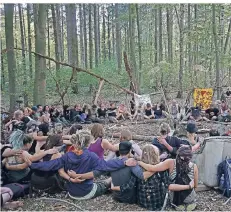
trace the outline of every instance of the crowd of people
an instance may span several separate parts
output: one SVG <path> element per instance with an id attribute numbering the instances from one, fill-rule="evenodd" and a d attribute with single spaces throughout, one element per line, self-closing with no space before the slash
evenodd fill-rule
<path id="1" fill-rule="evenodd" d="M 196 123 L 199 119 L 196 110 L 201 114 L 199 107 L 190 109 L 186 117 L 189 121 L 186 128 L 187 134 L 180 138 L 170 134 L 170 126 L 166 123 L 162 123 L 159 128 L 159 135 L 153 139 L 152 143 L 145 145 L 142 149 L 132 138 L 132 133 L 127 130 L 120 131 L 120 144 L 114 144 L 105 138 L 103 123 L 117 122 L 121 119 L 156 119 L 165 117 L 167 113 L 164 103 L 153 105 L 149 104 L 136 106 L 133 98 L 130 103 L 130 108 L 122 104 L 117 108 L 113 102 L 107 107 L 103 103 L 99 107 L 86 105 L 81 106 L 77 104 L 71 110 L 68 105 L 62 108 L 57 106 L 39 105 L 15 111 L 13 117 L 3 117 L 4 134 L 3 138 L 5 143 L 1 145 L 1 182 L 1 197 L 3 205 L 12 209 L 21 205 L 21 202 L 9 202 L 13 198 L 22 196 L 30 192 L 45 192 L 54 194 L 63 191 L 68 192 L 70 198 L 81 200 L 86 200 L 102 195 L 111 190 L 113 198 L 117 201 L 131 204 L 136 203 L 149 210 L 162 210 L 167 194 L 170 194 L 170 203 L 178 209 L 187 210 L 195 209 L 197 199 L 195 189 L 198 184 L 198 169 L 193 160 L 193 153 L 201 147 L 201 141 L 196 134 L 197 130 Z M 206 118 L 214 120 L 226 112 L 231 112 L 222 101 L 217 113 L 213 106 L 204 113 L 208 115 Z M 181 119 L 181 109 L 174 99 L 170 105 L 168 113 L 175 119 Z M 81 124 L 94 123 L 90 129 L 84 131 Z M 97 180 L 102 174 L 105 180 Z M 19 192 L 23 187 L 23 192 Z"/>

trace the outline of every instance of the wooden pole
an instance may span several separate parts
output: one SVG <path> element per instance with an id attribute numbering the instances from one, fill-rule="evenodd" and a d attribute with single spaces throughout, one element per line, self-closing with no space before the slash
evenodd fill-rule
<path id="1" fill-rule="evenodd" d="M 104 83 L 104 80 L 101 79 L 99 82 L 99 87 L 94 99 L 94 105 L 97 105 L 97 102 L 102 88 Z"/>

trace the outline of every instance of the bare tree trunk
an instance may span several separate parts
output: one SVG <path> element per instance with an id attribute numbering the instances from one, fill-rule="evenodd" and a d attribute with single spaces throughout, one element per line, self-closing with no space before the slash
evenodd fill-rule
<path id="1" fill-rule="evenodd" d="M 35 52 L 45 55 L 46 53 L 46 19 L 47 17 L 46 13 L 47 5 L 45 4 L 33 4 L 34 9 L 34 13 L 35 35 Z M 34 94 L 34 104 L 40 104 L 45 105 L 46 101 L 46 61 L 44 58 L 36 56 L 35 63 L 35 73 Z"/>
<path id="2" fill-rule="evenodd" d="M 92 6 L 93 5 L 89 4 L 89 55 L 90 69 L 94 68 L 93 67 L 93 50 L 92 35 L 92 13 L 91 15 L 92 11 Z"/>
<path id="3" fill-rule="evenodd" d="M 100 24 L 101 18 L 100 20 L 101 15 L 100 17 L 100 11 L 99 13 L 100 9 L 100 5 L 97 5 L 98 20 L 98 53 L 99 63 L 101 63 L 101 37 L 100 28 Z"/>
<path id="4" fill-rule="evenodd" d="M 50 57 L 51 56 L 50 51 L 50 27 L 49 12 L 49 5 L 47 8 L 47 44 L 48 56 Z M 48 60 L 48 66 L 50 70 L 51 68 L 51 62 L 52 61 Z"/>
<path id="5" fill-rule="evenodd" d="M 84 43 L 85 55 L 85 59 L 84 57 L 85 61 L 85 67 L 87 70 L 88 66 L 88 56 L 87 52 L 88 54 L 87 47 L 87 33 L 86 18 L 86 8 L 84 3 L 83 6 L 83 25 L 84 39 Z"/>
<path id="6" fill-rule="evenodd" d="M 154 9 L 155 19 L 155 35 L 154 33 L 155 39 L 154 43 L 155 57 L 155 64 L 159 63 L 158 62 L 158 33 L 159 35 L 158 28 L 158 16 L 157 9 Z"/>
<path id="7" fill-rule="evenodd" d="M 57 37 L 57 45 L 59 57 L 59 58 L 62 62 L 64 60 L 64 56 L 62 40 L 62 30 L 61 25 L 60 8 L 60 4 L 56 4 L 56 6 L 54 6 L 54 9 L 55 19 L 56 17 L 55 22 Z M 53 23 L 54 25 L 54 21 L 53 19 Z M 54 30 L 55 32 L 55 29 Z"/>
<path id="8" fill-rule="evenodd" d="M 228 29 L 225 41 L 224 50 L 224 54 L 226 54 L 227 49 L 230 38 L 231 26 L 231 17 L 230 20 Z"/>
<path id="9" fill-rule="evenodd" d="M 24 89 L 23 92 L 24 102 L 24 106 L 28 106 L 28 95 L 26 90 L 27 86 L 27 76 L 26 61 L 26 57 L 24 49 L 25 49 L 25 43 L 23 26 L 22 17 L 22 11 L 21 4 L 18 4 L 19 13 L 20 29 L 21 42 L 21 46 L 23 50 L 21 51 L 22 53 L 22 60 L 23 60 L 22 62 L 24 73 L 23 85 Z"/>
<path id="10" fill-rule="evenodd" d="M 5 78 L 4 65 L 3 54 L 1 54 L 1 90 L 4 91 L 5 89 Z M 1 53 L 3 49 L 3 43 L 2 45 L 3 41 L 2 43 L 2 37 L 1 40 Z"/>
<path id="11" fill-rule="evenodd" d="M 58 28 L 57 24 L 58 26 L 57 22 L 59 22 L 59 21 L 56 15 L 55 8 L 54 4 L 51 4 L 52 17 L 53 25 L 54 36 L 55 46 L 55 59 L 58 61 L 60 61 L 60 48 L 58 39 L 58 35 L 57 31 L 58 33 L 57 26 Z M 59 74 L 60 64 L 56 63 L 56 75 L 58 78 Z"/>
<path id="12" fill-rule="evenodd" d="M 81 59 L 81 67 L 85 67 L 85 52 L 84 45 L 83 36 L 84 38 L 83 31 L 83 21 L 82 8 L 82 4 L 79 4 L 79 12 L 80 28 L 80 43 Z"/>
<path id="13" fill-rule="evenodd" d="M 217 99 L 220 99 L 221 92 L 220 83 L 220 62 L 219 55 L 218 44 L 217 37 L 216 20 L 216 6 L 214 3 L 212 6 L 212 17 L 213 29 L 214 45 L 215 49 L 216 63 L 215 61 L 216 67 L 216 83 L 217 95 Z"/>
<path id="14" fill-rule="evenodd" d="M 31 32 L 31 4 L 27 4 L 27 16 L 28 32 L 27 30 L 28 38 L 28 42 L 29 58 L 29 64 L 30 76 L 30 80 L 32 80 L 33 76 L 33 72 L 32 57 L 31 51 L 32 49 Z"/>
<path id="15" fill-rule="evenodd" d="M 98 16 L 97 11 L 97 4 L 94 4 L 94 33 L 95 49 L 95 67 L 98 67 L 99 62 L 99 58 L 98 51 L 99 53 L 98 34 L 98 19 L 97 14 Z"/>
<path id="16" fill-rule="evenodd" d="M 180 4 L 180 10 L 179 25 L 180 37 L 179 41 L 180 53 L 180 60 L 179 77 L 179 90 L 177 96 L 177 98 L 182 98 L 183 96 L 183 72 L 184 60 L 183 62 L 184 56 L 184 48 L 183 50 L 184 44 L 184 31 L 183 33 L 184 27 L 184 4 Z"/>
<path id="17" fill-rule="evenodd" d="M 105 13 L 105 9 L 104 4 L 102 9 L 103 11 L 103 31 L 102 34 L 103 32 L 102 36 L 103 48 L 103 60 L 106 61 L 106 28 Z"/>
<path id="18" fill-rule="evenodd" d="M 118 71 L 120 74 L 121 69 L 122 59 L 121 53 L 122 55 L 121 48 L 121 38 L 120 25 L 118 11 L 118 4 L 115 4 L 115 13 L 116 29 L 116 47 L 117 63 Z M 126 34 L 125 37 L 126 39 Z"/>
<path id="19" fill-rule="evenodd" d="M 173 19 L 172 10 L 171 8 L 167 8 L 167 26 L 168 42 L 168 61 L 171 65 L 173 62 L 173 54 L 172 50 L 173 52 L 172 43 L 173 35 L 173 31 L 172 26 L 173 28 Z"/>
<path id="20" fill-rule="evenodd" d="M 65 56 L 64 41 L 64 15 L 63 6 L 61 3 L 61 37 L 60 35 L 61 39 L 61 60 L 64 60 Z"/>
<path id="21" fill-rule="evenodd" d="M 110 10 L 110 6 L 108 6 L 107 8 L 108 12 L 107 10 L 108 13 L 107 22 L 108 31 L 107 29 L 108 33 L 108 57 L 110 61 L 111 59 L 111 45 L 110 30 L 110 12 L 111 14 Z"/>
<path id="22" fill-rule="evenodd" d="M 112 50 L 113 58 L 115 58 L 115 7 L 113 3 L 112 6 L 112 15 L 111 19 L 112 27 Z"/>
<path id="23" fill-rule="evenodd" d="M 162 38 L 162 8 L 160 5 L 158 9 L 159 17 L 159 61 L 160 63 L 163 59 L 163 50 L 162 41 L 163 43 Z"/>
<path id="24" fill-rule="evenodd" d="M 6 48 L 12 50 L 7 51 L 7 57 L 8 69 L 9 83 L 9 87 L 10 107 L 10 111 L 13 112 L 15 107 L 16 99 L 16 77 L 15 79 L 16 71 L 16 63 L 15 59 L 14 50 L 10 48 L 14 48 L 14 39 L 13 24 L 14 4 L 4 4 L 5 22 L 5 28 Z"/>
<path id="25" fill-rule="evenodd" d="M 141 81 L 141 77 L 142 63 L 142 56 L 141 41 L 141 31 L 142 33 L 141 29 L 139 17 L 139 7 L 137 3 L 136 5 L 136 13 L 137 23 L 138 39 L 138 44 L 139 60 L 139 71 L 140 75 L 139 78 Z M 140 82 L 139 83 L 140 85 Z"/>
<path id="26" fill-rule="evenodd" d="M 193 58 L 194 56 L 193 62 L 194 60 L 194 66 L 198 64 L 198 41 L 197 26 L 197 4 L 195 4 L 194 7 L 194 17 L 195 21 L 194 19 L 196 30 L 195 28 L 196 34 L 196 41 L 194 43 L 193 51 L 194 53 Z M 196 69 L 194 69 L 194 74 L 195 82 L 197 82 L 197 76 Z"/>
<path id="27" fill-rule="evenodd" d="M 191 37 L 191 6 L 192 5 L 188 4 L 188 70 L 190 74 L 191 82 L 191 86 L 193 83 L 192 67 L 192 52 Z"/>
<path id="28" fill-rule="evenodd" d="M 15 42 L 14 42 L 16 47 L 18 47 L 18 43 L 17 34 L 18 28 L 17 30 L 18 25 L 17 20 L 18 20 L 17 15 L 17 6 L 15 3 L 14 8 L 14 36 Z M 19 61 L 18 52 L 15 52 L 16 65 L 16 69 L 18 67 L 19 63 Z"/>

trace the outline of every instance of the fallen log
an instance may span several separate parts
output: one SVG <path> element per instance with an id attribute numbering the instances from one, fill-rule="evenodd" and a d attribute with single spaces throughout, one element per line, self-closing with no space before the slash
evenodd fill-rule
<path id="1" fill-rule="evenodd" d="M 155 136 L 151 136 L 137 135 L 132 135 L 132 138 L 133 140 L 144 141 L 150 142 L 153 141 L 153 140 Z M 109 137 L 114 138 L 120 138 L 120 133 L 114 133 L 112 134 L 110 133 L 105 134 Z"/>

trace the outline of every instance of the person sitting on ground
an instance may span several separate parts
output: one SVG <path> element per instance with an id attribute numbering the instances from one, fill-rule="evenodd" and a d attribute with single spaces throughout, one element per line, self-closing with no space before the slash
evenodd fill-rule
<path id="1" fill-rule="evenodd" d="M 191 107 L 191 111 L 190 109 L 191 112 L 189 113 L 187 117 L 189 121 L 190 120 L 197 121 L 201 121 L 202 119 L 201 112 L 201 108 L 199 104 L 197 104 L 196 107 Z"/>
<path id="2" fill-rule="evenodd" d="M 91 108 L 89 104 L 86 104 L 83 106 L 82 113 L 83 111 L 82 116 L 84 120 L 84 123 L 89 123 L 90 125 L 91 121 L 91 109 L 89 108 Z"/>
<path id="3" fill-rule="evenodd" d="M 24 135 L 23 141 L 19 143 L 14 142 L 12 143 L 13 149 L 18 150 L 22 150 L 22 155 L 20 156 L 17 155 L 6 158 L 6 162 L 5 166 L 8 171 L 7 170 L 8 182 L 11 183 L 27 183 L 30 181 L 31 173 L 29 166 L 28 159 L 31 161 L 37 161 L 41 159 L 48 154 L 53 154 L 57 152 L 57 150 L 56 149 L 52 149 L 44 151 L 42 151 L 39 153 L 32 155 L 28 153 L 29 149 L 30 149 L 32 144 L 32 140 L 30 136 Z"/>
<path id="4" fill-rule="evenodd" d="M 177 103 L 175 99 L 173 99 L 169 107 L 170 111 L 169 110 L 170 116 L 171 114 L 175 121 L 176 120 L 180 120 L 181 116 L 180 118 L 181 114 L 180 116 L 180 107 Z"/>
<path id="5" fill-rule="evenodd" d="M 117 106 L 116 108 L 115 103 L 110 103 L 110 106 L 107 110 L 107 111 L 109 122 L 113 123 L 117 123 L 119 121 L 116 119 L 117 113 L 116 115 L 117 111 Z"/>
<path id="6" fill-rule="evenodd" d="M 164 204 L 166 193 L 168 192 L 169 180 L 169 175 L 167 169 L 166 171 L 160 172 L 156 172 L 146 180 L 139 179 L 134 176 L 131 177 L 129 182 L 126 184 L 121 185 L 118 189 L 118 187 L 112 187 L 112 190 L 116 189 L 121 191 L 121 192 L 125 193 L 132 188 L 136 188 L 137 186 L 137 202 L 140 207 L 145 208 L 148 210 L 152 211 L 161 210 Z M 147 164 L 149 164 L 154 165 L 159 164 L 160 161 L 158 148 L 152 145 L 148 144 L 144 146 L 141 161 Z"/>
<path id="7" fill-rule="evenodd" d="M 104 103 L 101 103 L 100 106 L 101 107 L 97 109 L 98 118 L 104 121 L 105 123 L 106 119 L 107 110 Z"/>
<path id="8" fill-rule="evenodd" d="M 125 141 L 129 141 L 132 145 L 132 148 L 130 156 L 136 159 L 140 159 L 142 154 L 142 151 L 138 144 L 135 143 L 132 139 L 132 133 L 128 130 L 122 130 L 120 136 L 120 143 Z M 107 154 L 106 160 L 109 160 L 113 158 L 118 157 L 120 156 L 119 151 L 113 152 L 114 151 L 109 151 L 108 156 Z M 118 149 L 119 145 L 120 144 L 116 144 L 118 145 L 115 145 Z"/>
<path id="9" fill-rule="evenodd" d="M 145 113 L 144 118 L 147 119 L 154 119 L 155 118 L 154 111 L 153 112 L 152 107 L 150 103 L 147 103 L 145 110 Z"/>
<path id="10" fill-rule="evenodd" d="M 224 101 L 222 101 L 221 104 L 220 112 L 220 116 L 218 117 L 219 121 L 223 122 L 227 122 L 231 121 L 231 111 L 228 106 L 226 102 Z"/>
<path id="11" fill-rule="evenodd" d="M 26 107 L 26 109 L 25 107 L 23 111 L 24 115 L 22 119 L 23 122 L 27 124 L 29 121 L 33 120 L 31 116 L 32 114 L 32 110 L 28 107 Z"/>
<path id="12" fill-rule="evenodd" d="M 63 114 L 64 118 L 68 121 L 70 121 L 70 112 L 69 105 L 64 105 L 63 108 Z"/>
<path id="13" fill-rule="evenodd" d="M 163 107 L 164 109 L 163 105 L 162 105 L 159 103 L 153 107 L 155 119 L 160 119 L 165 117 L 164 113 L 163 112 Z"/>
<path id="14" fill-rule="evenodd" d="M 211 104 L 211 107 L 206 110 L 205 109 L 206 117 L 203 118 L 204 120 L 209 121 L 209 120 L 218 121 L 219 110 L 220 109 L 216 108 L 215 104 Z"/>
<path id="15" fill-rule="evenodd" d="M 163 160 L 170 157 L 174 158 L 176 155 L 177 150 L 178 150 L 181 145 L 190 145 L 188 141 L 186 140 L 179 139 L 178 137 L 174 136 L 169 136 L 171 129 L 168 123 L 163 123 L 160 125 L 159 132 L 160 136 L 159 137 L 155 137 L 152 143 L 155 146 L 159 149 L 160 153 L 160 159 Z"/>
<path id="16" fill-rule="evenodd" d="M 23 112 L 20 110 L 18 110 L 14 112 L 14 114 L 13 119 L 9 121 L 9 122 L 5 124 L 5 128 L 8 129 L 8 132 L 12 132 L 18 130 L 25 131 L 26 129 L 26 123 L 22 121 L 23 117 Z"/>
<path id="17" fill-rule="evenodd" d="M 131 119 L 131 115 L 124 104 L 120 104 L 120 106 L 118 107 L 116 119 L 118 120 L 122 119 L 125 120 L 127 118 Z"/>
<path id="18" fill-rule="evenodd" d="M 31 186 L 32 190 L 38 191 L 45 191 L 48 193 L 55 193 L 64 190 L 64 183 L 61 177 L 64 171 L 65 170 L 61 169 L 60 168 L 59 173 L 56 171 L 46 171 L 34 170 L 33 174 L 31 176 Z M 67 147 L 63 144 L 62 137 L 59 135 L 49 135 L 47 139 L 45 144 L 43 146 L 40 151 L 46 151 L 50 149 L 57 148 L 59 152 L 53 154 L 45 155 L 42 159 L 42 161 L 48 161 L 53 160 L 62 156 L 62 154 L 66 148 Z"/>
<path id="19" fill-rule="evenodd" d="M 94 138 L 94 139 L 90 144 L 88 150 L 95 153 L 100 159 L 103 159 L 104 157 L 104 151 L 109 150 L 113 151 L 114 152 L 118 150 L 118 147 L 115 146 L 111 144 L 108 140 L 103 138 L 104 134 L 104 130 L 102 125 L 97 123 L 95 124 L 94 124 L 91 130 L 91 134 Z"/>
<path id="20" fill-rule="evenodd" d="M 94 123 L 105 123 L 105 120 L 98 118 L 98 110 L 97 105 L 92 105 L 91 110 L 90 108 L 91 112 L 91 121 Z"/>
<path id="21" fill-rule="evenodd" d="M 131 116 L 131 119 L 134 120 L 136 119 L 136 121 L 140 121 L 144 120 L 144 114 L 145 114 L 144 110 L 143 103 L 140 103 L 138 107 L 136 109 L 134 115 Z"/>
<path id="22" fill-rule="evenodd" d="M 171 202 L 175 205 L 177 210 L 182 210 L 191 211 L 196 208 L 196 194 L 195 189 L 198 185 L 198 170 L 197 165 L 189 161 L 192 159 L 192 152 L 191 147 L 187 145 L 182 145 L 178 150 L 177 154 L 176 159 L 168 159 L 156 165 L 147 164 L 141 161 L 137 163 L 146 170 L 152 172 L 158 172 L 162 171 L 169 170 L 170 177 L 171 183 L 168 188 L 172 193 L 171 197 Z"/>
<path id="23" fill-rule="evenodd" d="M 70 120 L 73 124 L 75 122 L 79 122 L 83 121 L 81 119 L 82 109 L 80 104 L 76 104 L 74 107 L 74 109 L 71 109 L 70 112 Z"/>
<path id="24" fill-rule="evenodd" d="M 47 116 L 49 119 L 49 123 L 51 121 L 50 118 L 50 109 L 49 105 L 45 105 L 43 108 L 43 113 L 42 114 Z"/>
<path id="25" fill-rule="evenodd" d="M 133 117 L 136 111 L 136 106 L 134 97 L 132 97 L 132 100 L 130 102 L 130 112 Z"/>
<path id="26" fill-rule="evenodd" d="M 39 104 L 36 106 L 35 106 L 37 109 L 36 113 L 37 112 L 38 113 L 38 117 L 40 117 L 42 115 L 43 111 L 43 106 Z"/>
<path id="27" fill-rule="evenodd" d="M 62 177 L 67 180 L 66 186 L 69 196 L 74 199 L 81 200 L 91 199 L 104 194 L 108 189 L 110 185 L 110 181 L 106 181 L 98 182 L 93 183 L 93 180 L 86 180 L 79 183 L 75 183 L 75 179 L 73 179 L 71 174 L 72 172 L 79 173 L 86 173 L 90 172 L 94 170 L 103 171 L 114 171 L 118 169 L 122 168 L 126 166 L 132 166 L 136 165 L 134 159 L 118 159 L 107 161 L 107 162 L 101 159 L 94 153 L 89 151 L 88 147 L 93 139 L 89 131 L 81 131 L 76 134 L 72 135 L 71 140 L 73 149 L 70 152 L 66 153 L 60 158 L 53 160 L 44 162 L 36 163 L 31 163 L 31 169 L 35 169 L 43 171 L 55 171 L 64 168 L 64 171 L 69 173 Z M 71 169 L 73 171 L 67 171 Z"/>

